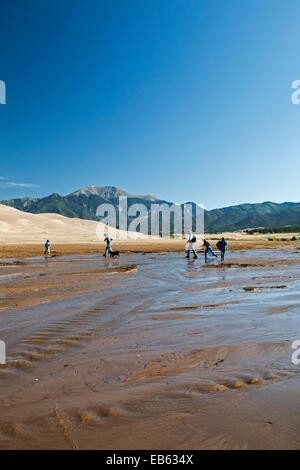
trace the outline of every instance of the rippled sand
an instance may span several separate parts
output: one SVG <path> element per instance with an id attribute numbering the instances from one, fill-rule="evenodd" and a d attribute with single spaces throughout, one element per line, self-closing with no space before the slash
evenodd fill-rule
<path id="1" fill-rule="evenodd" d="M 122 254 L 120 258 L 112 261 L 96 255 L 25 259 L 21 265 L 4 259 L 0 269 L 0 339 L 7 343 L 7 364 L 0 367 L 0 449 L 168 449 L 298 449 L 300 445 L 300 366 L 293 365 L 291 343 L 300 337 L 300 256 L 292 250 L 256 250 L 249 252 L 233 252 L 222 266 L 214 260 L 205 265 L 203 259 L 185 260 L 183 253 L 137 254 Z"/>

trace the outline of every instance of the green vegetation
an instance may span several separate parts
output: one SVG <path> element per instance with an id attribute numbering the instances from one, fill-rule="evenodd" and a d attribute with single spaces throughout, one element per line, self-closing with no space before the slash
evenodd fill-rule
<path id="1" fill-rule="evenodd" d="M 248 234 L 266 234 L 287 233 L 295 233 L 300 232 L 300 225 L 284 225 L 286 226 L 281 226 L 269 228 L 259 228 L 244 230 Z"/>
<path id="2" fill-rule="evenodd" d="M 267 240 L 270 241 L 297 241 L 299 239 L 300 241 L 300 237 L 298 237 L 298 238 L 294 236 L 290 238 L 271 237 L 268 237 Z"/>

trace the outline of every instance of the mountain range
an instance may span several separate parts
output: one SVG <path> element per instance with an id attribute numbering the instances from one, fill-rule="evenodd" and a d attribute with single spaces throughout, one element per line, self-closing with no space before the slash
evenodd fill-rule
<path id="1" fill-rule="evenodd" d="M 35 214 L 40 213 L 56 213 L 68 217 L 75 217 L 90 220 L 101 220 L 96 214 L 96 210 L 100 204 L 108 203 L 113 204 L 118 215 L 119 199 L 120 196 L 127 196 L 128 207 L 133 204 L 138 203 L 143 203 L 149 210 L 152 203 L 166 203 L 172 206 L 172 202 L 158 199 L 154 196 L 148 195 L 136 195 L 130 194 L 123 190 L 113 186 L 91 186 L 83 188 L 64 196 L 55 193 L 43 198 L 32 198 L 28 197 L 17 199 L 4 200 L 0 202 L 2 204 L 16 208 L 23 211 Z M 226 231 L 233 231 L 254 228 L 275 228 L 290 225 L 300 225 L 300 203 L 293 202 L 277 203 L 267 201 L 267 202 L 252 204 L 248 203 L 211 210 L 205 210 L 204 214 L 205 228 L 205 232 L 210 233 Z"/>

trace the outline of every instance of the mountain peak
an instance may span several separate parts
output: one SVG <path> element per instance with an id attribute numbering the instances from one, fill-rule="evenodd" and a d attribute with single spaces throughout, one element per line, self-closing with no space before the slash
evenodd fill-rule
<path id="1" fill-rule="evenodd" d="M 154 201 L 158 199 L 154 196 L 148 195 L 134 195 L 127 192 L 115 186 L 87 186 L 69 194 L 65 197 L 77 196 L 84 195 L 88 197 L 92 195 L 96 195 L 104 199 L 108 200 L 117 198 L 121 196 L 124 196 L 132 198 L 138 198 L 150 200 Z"/>
<path id="2" fill-rule="evenodd" d="M 109 199 L 121 196 L 130 196 L 127 192 L 120 189 L 114 186 L 88 186 L 83 188 L 76 190 L 78 191 L 73 192 L 67 196 L 74 196 L 87 195 L 85 196 L 95 195 L 99 196 L 105 199 Z"/>

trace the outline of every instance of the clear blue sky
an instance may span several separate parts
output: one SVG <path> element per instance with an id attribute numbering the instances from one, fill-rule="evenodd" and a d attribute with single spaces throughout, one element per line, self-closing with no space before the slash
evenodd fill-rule
<path id="1" fill-rule="evenodd" d="M 44 196 L 54 192 L 65 194 L 88 185 L 115 185 L 135 194 L 151 194 L 175 202 L 195 201 L 211 208 L 246 202 L 282 201 L 299 201 L 300 147 L 300 107 L 291 103 L 291 82 L 300 78 L 300 0 L 21 0 L 0 0 L 0 79 L 7 83 L 7 105 L 0 105 L 0 144 L 1 160 L 0 199 L 26 196 Z"/>

